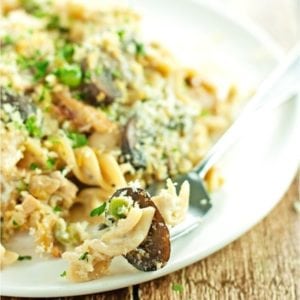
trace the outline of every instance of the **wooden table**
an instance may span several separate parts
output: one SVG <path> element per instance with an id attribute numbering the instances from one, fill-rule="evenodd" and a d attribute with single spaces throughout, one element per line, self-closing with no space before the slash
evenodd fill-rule
<path id="1" fill-rule="evenodd" d="M 294 208 L 294 203 L 299 197 L 299 176 L 294 181 L 281 201 L 264 220 L 239 239 L 218 252 L 201 261 L 167 276 L 150 282 L 119 290 L 95 295 L 75 297 L 66 299 L 86 299 L 109 300 L 114 299 L 118 300 L 129 299 L 133 300 L 184 299 L 254 299 L 262 300 L 269 299 L 287 300 L 300 299 L 300 215 Z M 270 32 L 274 37 L 285 49 L 289 49 L 299 39 L 300 31 L 300 0 L 223 0 L 222 2 L 233 9 L 248 15 Z M 171 289 L 174 284 L 182 285 L 182 292 Z M 17 298 L 3 297 L 2 300 L 11 300 Z"/>

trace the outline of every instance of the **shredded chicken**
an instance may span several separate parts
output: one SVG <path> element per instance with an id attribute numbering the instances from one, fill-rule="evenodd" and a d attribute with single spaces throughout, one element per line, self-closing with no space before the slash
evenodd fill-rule
<path id="1" fill-rule="evenodd" d="M 12 251 L 7 250 L 1 243 L 0 245 L 0 269 L 5 266 L 11 264 L 17 260 L 18 258 L 18 254 Z"/>
<path id="2" fill-rule="evenodd" d="M 61 92 L 55 93 L 56 103 L 56 109 L 59 114 L 65 119 L 69 120 L 81 131 L 88 131 L 92 129 L 95 131 L 100 133 L 111 132 L 116 129 L 116 125 L 107 118 L 104 113 L 99 110 L 97 110 L 90 106 L 82 103 L 78 100 L 74 99 L 67 93 Z"/>
<path id="3" fill-rule="evenodd" d="M 41 200 L 46 200 L 51 202 L 50 197 L 56 196 L 56 202 L 60 199 L 64 207 L 69 208 L 73 203 L 75 199 L 78 189 L 75 184 L 74 184 L 63 176 L 59 171 L 52 172 L 54 173 L 43 175 L 34 175 L 30 178 L 29 191 L 33 196 Z"/>
<path id="4" fill-rule="evenodd" d="M 152 198 L 153 201 L 158 208 L 164 219 L 167 224 L 174 226 L 178 224 L 183 221 L 186 215 L 188 209 L 189 199 L 189 185 L 186 180 L 182 185 L 179 194 L 177 195 L 176 189 L 174 185 L 169 178 L 167 181 L 167 188 L 162 190 L 158 195 Z"/>

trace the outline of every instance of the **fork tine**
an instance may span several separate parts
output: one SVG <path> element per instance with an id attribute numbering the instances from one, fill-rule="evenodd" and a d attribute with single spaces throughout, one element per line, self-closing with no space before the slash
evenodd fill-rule
<path id="1" fill-rule="evenodd" d="M 177 191 L 179 190 L 183 182 L 186 180 L 189 182 L 190 186 L 190 208 L 193 208 L 192 212 L 193 211 L 195 215 L 199 216 L 199 213 L 202 217 L 203 216 L 209 211 L 212 206 L 211 200 L 209 195 L 208 194 L 203 182 L 199 175 L 196 173 L 192 172 L 188 174 L 183 176 L 178 177 L 173 181 L 177 183 L 176 187 Z"/>

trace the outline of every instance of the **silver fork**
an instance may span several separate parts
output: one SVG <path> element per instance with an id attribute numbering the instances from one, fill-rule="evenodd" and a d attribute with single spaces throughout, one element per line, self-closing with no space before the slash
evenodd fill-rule
<path id="1" fill-rule="evenodd" d="M 196 168 L 189 173 L 173 178 L 173 182 L 175 182 L 178 190 L 182 183 L 187 180 L 190 185 L 190 202 L 188 216 L 185 221 L 171 229 L 171 240 L 174 240 L 188 233 L 197 227 L 201 221 L 203 217 L 211 209 L 212 205 L 210 197 L 203 180 L 207 172 L 238 139 L 241 135 L 246 125 L 251 121 L 253 116 L 257 110 L 266 109 L 270 110 L 276 107 L 282 103 L 300 93 L 300 44 L 298 44 L 287 56 L 263 82 L 253 97 L 248 102 L 243 110 L 231 126 L 215 144 Z M 163 182 L 156 182 L 147 189 L 151 195 L 157 194 L 163 186 Z"/>

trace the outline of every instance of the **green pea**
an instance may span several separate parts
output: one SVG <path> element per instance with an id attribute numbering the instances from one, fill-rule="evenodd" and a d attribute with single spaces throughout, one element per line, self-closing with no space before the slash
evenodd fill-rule
<path id="1" fill-rule="evenodd" d="M 70 87 L 76 87 L 80 85 L 82 78 L 82 73 L 81 69 L 79 65 L 67 65 L 63 67 L 58 69 L 55 73 L 60 82 Z"/>
<path id="2" fill-rule="evenodd" d="M 124 214 L 124 210 L 127 211 L 129 204 L 126 199 L 118 197 L 116 197 L 111 199 L 109 207 L 109 214 L 118 219 L 119 218 L 124 218 L 127 216 Z"/>

